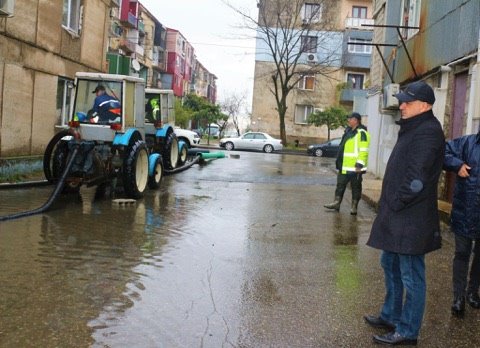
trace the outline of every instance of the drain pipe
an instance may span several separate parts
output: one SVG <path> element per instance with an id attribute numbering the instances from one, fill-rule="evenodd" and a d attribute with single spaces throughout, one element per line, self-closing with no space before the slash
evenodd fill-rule
<path id="1" fill-rule="evenodd" d="M 63 188 L 65 183 L 66 178 L 69 173 L 79 149 L 79 145 L 76 145 L 73 150 L 71 157 L 55 189 L 45 204 L 38 208 L 33 210 L 22 212 L 4 216 L 0 216 L 0 221 L 4 221 L 16 219 L 37 214 L 44 212 L 49 209 Z"/>

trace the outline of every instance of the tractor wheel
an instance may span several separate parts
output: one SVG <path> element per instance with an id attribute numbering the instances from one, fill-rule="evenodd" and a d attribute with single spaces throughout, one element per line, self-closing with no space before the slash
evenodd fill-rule
<path id="1" fill-rule="evenodd" d="M 124 159 L 123 168 L 123 185 L 126 195 L 130 198 L 138 199 L 142 197 L 147 185 L 148 179 L 148 153 L 146 144 L 143 140 L 138 140 L 128 147 L 126 155 Z"/>
<path id="2" fill-rule="evenodd" d="M 154 170 L 153 176 L 149 176 L 148 183 L 149 188 L 152 189 L 156 189 L 160 187 L 160 183 L 163 177 L 163 166 L 162 161 L 160 157 L 157 157 L 155 161 Z"/>
<path id="3" fill-rule="evenodd" d="M 63 137 L 68 136 L 69 134 L 68 130 L 64 130 L 54 135 L 54 136 L 50 141 L 47 146 L 44 153 L 43 160 L 43 168 L 44 174 L 46 179 L 51 183 L 55 182 L 56 179 L 53 174 L 53 155 L 57 146 Z"/>
<path id="4" fill-rule="evenodd" d="M 56 144 L 51 161 L 52 165 L 51 179 L 53 183 L 57 183 L 60 178 L 65 170 L 67 163 L 69 159 L 69 154 L 68 143 L 64 141 L 61 141 Z M 67 181 L 63 189 L 63 193 L 69 193 L 78 192 L 80 185 L 73 182 L 69 182 Z"/>
<path id="5" fill-rule="evenodd" d="M 184 165 L 187 159 L 188 155 L 188 145 L 186 145 L 185 142 L 179 152 L 178 163 L 177 161 L 177 166 L 180 167 Z"/>
<path id="6" fill-rule="evenodd" d="M 179 158 L 178 140 L 173 130 L 171 132 L 167 133 L 162 151 L 162 153 L 164 168 L 170 170 L 176 168 Z"/>

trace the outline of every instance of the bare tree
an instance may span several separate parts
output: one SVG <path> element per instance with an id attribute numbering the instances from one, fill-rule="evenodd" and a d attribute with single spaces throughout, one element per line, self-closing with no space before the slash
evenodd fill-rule
<path id="1" fill-rule="evenodd" d="M 246 100 L 246 93 L 240 94 L 234 93 L 230 93 L 232 94 L 227 95 L 224 100 L 220 104 L 221 109 L 228 117 L 228 121 L 232 122 L 237 132 L 237 135 L 240 135 L 239 115 L 242 108 L 245 104 Z"/>
<path id="2" fill-rule="evenodd" d="M 337 29 L 338 12 L 339 0 L 258 0 L 259 13 L 257 18 L 247 12 L 234 7 L 225 0 L 226 4 L 242 17 L 246 26 L 255 31 L 257 40 L 256 61 L 261 60 L 271 63 L 272 68 L 263 77 L 268 77 L 269 83 L 269 90 L 274 97 L 279 118 L 280 136 L 284 144 L 286 144 L 285 117 L 288 107 L 287 98 L 291 92 L 305 76 L 321 75 L 331 79 L 340 66 L 341 58 L 342 33 Z"/>

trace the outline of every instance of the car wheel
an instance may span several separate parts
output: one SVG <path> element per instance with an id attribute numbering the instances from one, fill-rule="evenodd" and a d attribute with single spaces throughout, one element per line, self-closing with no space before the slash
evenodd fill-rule
<path id="1" fill-rule="evenodd" d="M 315 149 L 314 155 L 317 157 L 322 157 L 323 155 L 324 154 L 322 149 L 318 148 L 319 149 Z"/>
<path id="2" fill-rule="evenodd" d="M 270 153 L 274 151 L 274 149 L 272 145 L 268 144 L 264 146 L 263 151 L 266 153 Z"/>
<path id="3" fill-rule="evenodd" d="M 153 176 L 149 176 L 148 183 L 148 185 L 150 189 L 156 189 L 160 187 L 160 183 L 162 179 L 163 175 L 163 166 L 162 161 L 160 157 L 157 157 L 155 161 L 154 170 Z"/>
<path id="4" fill-rule="evenodd" d="M 225 149 L 229 151 L 233 150 L 234 148 L 234 144 L 231 142 L 227 142 L 225 145 Z"/>
<path id="5" fill-rule="evenodd" d="M 128 148 L 128 152 L 126 158 L 124 159 L 123 172 L 123 184 L 126 195 L 130 198 L 138 199 L 142 197 L 148 182 L 148 152 L 146 144 L 141 140 L 137 140 L 132 146 Z"/>

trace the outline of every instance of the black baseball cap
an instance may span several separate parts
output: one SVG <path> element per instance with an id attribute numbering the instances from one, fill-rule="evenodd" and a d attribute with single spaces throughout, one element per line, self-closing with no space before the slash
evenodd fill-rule
<path id="1" fill-rule="evenodd" d="M 92 91 L 92 93 L 96 93 L 101 90 L 105 91 L 105 87 L 102 85 L 97 85 L 94 91 Z"/>
<path id="2" fill-rule="evenodd" d="M 356 118 L 356 119 L 361 121 L 361 116 L 360 114 L 356 112 L 353 112 L 346 117 L 348 118 Z"/>
<path id="3" fill-rule="evenodd" d="M 398 99 L 400 104 L 407 102 L 415 101 L 416 100 L 425 102 L 431 105 L 433 105 L 435 101 L 435 96 L 432 88 L 426 83 L 422 81 L 417 81 L 407 85 L 405 89 L 401 92 L 393 96 Z"/>

